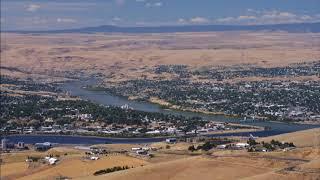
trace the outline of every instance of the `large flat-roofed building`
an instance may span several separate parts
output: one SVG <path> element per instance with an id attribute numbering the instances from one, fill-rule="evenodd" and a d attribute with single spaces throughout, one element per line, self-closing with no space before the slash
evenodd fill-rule
<path id="1" fill-rule="evenodd" d="M 52 148 L 52 144 L 49 142 L 46 142 L 42 143 L 36 143 L 35 145 L 35 149 L 39 151 L 45 151 L 51 148 Z"/>
<path id="2" fill-rule="evenodd" d="M 1 141 L 1 148 L 2 150 L 6 150 L 7 149 L 7 145 L 9 141 L 7 140 L 9 139 L 3 138 Z"/>

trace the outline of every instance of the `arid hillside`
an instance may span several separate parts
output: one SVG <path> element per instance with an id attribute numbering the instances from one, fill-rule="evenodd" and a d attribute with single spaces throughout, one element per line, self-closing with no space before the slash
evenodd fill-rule
<path id="1" fill-rule="evenodd" d="M 214 152 L 211 154 L 193 157 L 186 157 L 181 159 L 157 163 L 120 172 L 111 173 L 103 176 L 90 177 L 90 179 L 132 180 L 145 179 L 161 180 L 162 179 L 182 180 L 207 179 L 246 179 L 250 180 L 261 179 L 297 179 L 320 179 L 320 148 L 319 144 L 311 147 L 298 148 L 290 151 L 282 152 L 282 151 L 266 153 L 253 153 L 230 151 Z M 320 128 L 310 130 L 270 137 L 267 139 L 285 140 L 292 140 L 292 142 L 299 145 L 303 141 L 312 141 L 309 134 L 319 137 L 320 133 Z M 290 139 L 286 138 L 290 136 Z"/>
<path id="2" fill-rule="evenodd" d="M 35 34 L 19 34 L 1 33 L 1 66 L 8 68 L 18 68 L 19 71 L 38 74 L 59 76 L 76 77 L 91 74 L 120 79 L 128 79 L 152 76 L 151 69 L 158 65 L 165 64 L 180 64 L 187 65 L 191 68 L 209 67 L 213 66 L 250 65 L 265 67 L 285 66 L 289 64 L 314 61 L 320 59 L 320 35 L 316 33 L 301 33 L 269 32 L 213 32 L 209 33 L 186 33 L 164 34 L 58 34 L 39 35 Z M 11 72 L 3 71 L 4 73 L 8 74 Z"/>
<path id="3" fill-rule="evenodd" d="M 300 131 L 292 133 L 282 134 L 277 136 L 273 136 L 259 139 L 259 141 L 271 141 L 272 139 L 276 139 L 280 141 L 290 142 L 294 142 L 296 146 L 301 147 L 320 147 L 320 129 L 318 128 L 314 129 L 312 129 L 304 131 Z"/>
<path id="4" fill-rule="evenodd" d="M 270 137 L 267 139 L 284 140 L 291 141 L 299 147 L 287 151 L 280 150 L 269 152 L 247 152 L 247 150 L 225 150 L 213 149 L 209 151 L 204 151 L 190 152 L 188 149 L 191 143 L 185 143 L 170 144 L 170 149 L 164 148 L 168 145 L 165 142 L 150 144 L 149 145 L 158 149 L 151 158 L 133 155 L 135 153 L 122 154 L 116 153 L 100 156 L 100 159 L 95 161 L 89 159 L 85 151 L 68 147 L 56 147 L 46 152 L 39 152 L 32 150 L 0 154 L 3 161 L 1 167 L 1 179 L 55 179 L 65 177 L 75 179 L 87 179 L 130 180 L 150 179 L 155 180 L 188 180 L 201 179 L 205 180 L 218 179 L 244 179 L 248 180 L 263 179 L 286 179 L 290 180 L 311 179 L 320 179 L 320 146 L 316 144 L 312 146 L 302 146 L 301 142 L 311 142 L 311 134 L 318 138 L 320 134 L 320 128 L 303 131 Z M 59 156 L 58 164 L 50 165 L 40 162 L 26 162 L 27 156 L 36 157 L 43 157 L 49 155 Z M 94 147 L 102 147 L 115 152 L 125 150 L 130 151 L 132 147 L 138 147 L 143 145 L 117 144 L 102 144 Z M 116 166 L 129 166 L 130 169 L 95 176 L 94 172 L 103 169 L 115 167 Z M 264 137 L 262 140 L 267 141 Z"/>

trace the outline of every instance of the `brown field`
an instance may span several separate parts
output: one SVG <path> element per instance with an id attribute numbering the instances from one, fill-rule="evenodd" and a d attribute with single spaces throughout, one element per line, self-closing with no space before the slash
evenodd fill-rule
<path id="1" fill-rule="evenodd" d="M 1 177 L 6 177 L 8 176 L 22 173 L 28 170 L 28 164 L 24 162 L 12 162 L 14 163 L 10 163 L 2 165 L 1 166 Z"/>
<path id="2" fill-rule="evenodd" d="M 114 173 L 104 176 L 97 177 L 94 179 L 152 179 L 156 180 L 165 179 L 182 179 L 189 180 L 197 178 L 206 179 L 212 179 L 213 177 L 216 179 L 236 179 L 266 172 L 270 171 L 269 167 L 260 167 L 249 165 L 245 165 L 245 163 L 239 163 L 239 161 L 225 161 L 222 159 L 213 159 L 206 157 L 191 157 L 183 159 L 161 163 L 156 164 L 138 168 L 129 170 L 125 172 L 120 172 Z M 241 168 L 241 172 L 236 170 Z M 255 163 L 255 161 L 251 161 L 251 163 Z"/>
<path id="3" fill-rule="evenodd" d="M 269 32 L 212 32 L 208 33 L 185 33 L 163 34 L 142 34 L 138 35 L 128 34 L 70 34 L 26 35 L 2 33 L 1 44 L 1 66 L 18 68 L 24 72 L 30 73 L 29 76 L 35 76 L 34 74 L 62 76 L 67 72 L 84 72 L 88 74 L 102 73 L 106 76 L 111 77 L 113 81 L 126 79 L 139 78 L 144 75 L 150 78 L 156 76 L 148 71 L 156 65 L 165 64 L 183 64 L 188 65 L 192 68 L 200 67 L 240 65 L 251 64 L 265 67 L 284 66 L 293 63 L 306 62 L 320 59 L 320 33 L 301 33 Z M 11 75 L 19 76 L 19 71 Z M 5 74 L 11 74 L 7 71 L 4 71 Z"/>
<path id="4" fill-rule="evenodd" d="M 302 179 L 320 179 L 320 148 L 319 144 L 307 144 L 302 142 L 312 141 L 312 137 L 319 137 L 320 133 L 320 128 L 265 138 L 260 140 L 268 141 L 272 139 L 283 141 L 291 141 L 299 147 L 289 151 L 279 151 L 264 153 L 249 153 L 244 150 L 225 150 L 191 153 L 187 151 L 189 143 L 180 143 L 170 145 L 170 149 L 165 149 L 166 143 L 155 143 L 148 146 L 160 148 L 161 149 L 155 152 L 155 157 L 150 159 L 140 158 L 136 158 L 124 155 L 116 155 L 102 156 L 102 158 L 96 161 L 82 159 L 85 152 L 68 147 L 64 147 L 54 148 L 47 152 L 42 153 L 31 151 L 3 154 L 2 158 L 4 162 L 1 167 L 1 179 L 55 179 L 59 177 L 67 177 L 75 179 L 94 179 L 127 180 L 149 179 L 156 180 L 163 180 L 168 179 L 172 180 L 215 179 L 246 179 L 250 180 L 261 179 L 291 179 L 295 180 Z M 44 156 L 48 154 L 60 154 L 60 160 L 57 165 L 51 166 L 44 164 L 30 166 L 25 161 L 26 156 Z M 128 170 L 116 172 L 98 176 L 93 176 L 94 171 L 116 166 L 126 166 L 126 165 L 135 167 Z M 96 145 L 103 146 L 110 150 L 129 150 L 133 147 L 142 146 L 144 145 L 111 144 L 106 145 Z"/>
<path id="5" fill-rule="evenodd" d="M 320 129 L 318 128 L 314 128 L 316 129 L 312 129 L 304 131 L 300 131 L 292 133 L 284 134 L 281 135 L 268 137 L 259 139 L 259 141 L 271 141 L 272 139 L 276 139 L 280 141 L 290 142 L 294 142 L 295 145 L 299 147 L 312 147 L 316 146 L 320 147 Z"/>
<path id="6" fill-rule="evenodd" d="M 106 175 L 81 178 L 79 179 L 92 179 L 129 180 L 148 179 L 159 180 L 168 179 L 172 180 L 215 179 L 246 179 L 250 180 L 261 179 L 286 179 L 290 180 L 307 179 L 320 179 L 320 146 L 314 146 L 312 147 L 302 147 L 286 152 L 281 151 L 268 153 L 248 153 L 244 151 L 222 151 L 214 152 L 210 155 L 204 155 L 192 157 L 184 156 L 179 156 L 179 158 L 173 158 L 171 153 L 166 156 L 165 153 L 161 154 L 156 154 L 156 160 L 158 155 L 160 158 L 149 165 L 120 172 L 111 173 Z M 319 137 L 320 134 L 319 127 L 318 129 L 303 131 L 290 134 L 294 143 L 298 144 L 304 141 L 308 141 L 310 137 L 308 134 L 312 133 Z M 187 148 L 187 145 L 182 144 L 180 145 L 173 145 L 171 151 L 175 150 L 180 151 Z M 289 134 L 283 137 L 279 136 L 270 137 L 270 139 L 285 140 Z M 162 143 L 152 145 L 161 147 L 165 144 Z"/>
<path id="7" fill-rule="evenodd" d="M 127 156 L 123 155 L 111 155 L 103 157 L 97 161 L 93 161 L 84 159 L 84 152 L 79 150 L 74 149 L 65 147 L 54 148 L 45 153 L 30 151 L 13 153 L 7 154 L 3 154 L 1 157 L 4 162 L 1 166 L 1 179 L 33 179 L 31 180 L 40 179 L 54 179 L 58 177 L 67 177 L 71 178 L 91 176 L 95 171 L 111 167 L 118 166 L 125 166 L 134 167 L 144 165 L 149 163 L 142 160 Z M 33 163 L 29 164 L 25 162 L 27 156 L 33 156 L 44 157 L 49 154 L 60 155 L 60 161 L 54 166 L 50 166 L 46 164 L 37 163 Z"/>
<path id="8" fill-rule="evenodd" d="M 303 169 L 298 167 L 300 167 L 300 162 L 296 162 L 288 160 L 277 159 L 278 156 L 257 158 L 253 155 L 239 156 L 234 155 L 229 157 L 209 156 L 201 156 L 181 158 L 180 159 L 157 163 L 142 167 L 127 170 L 127 171 L 111 173 L 106 175 L 94 177 L 87 177 L 82 179 L 101 179 L 122 180 L 128 179 L 132 180 L 145 179 L 152 179 L 157 180 L 168 179 L 179 180 L 183 179 L 189 180 L 198 179 L 240 179 L 244 178 L 253 179 L 258 179 L 261 177 L 272 179 L 274 177 L 269 175 L 274 173 L 275 177 L 280 177 L 288 179 L 299 179 L 303 177 L 307 179 L 315 178 L 319 175 L 311 172 L 319 172 L 320 168 L 317 162 L 311 161 L 311 165 Z M 296 168 L 294 172 L 287 172 L 285 169 L 292 166 Z M 304 173 L 309 171 L 312 173 Z"/>
<path id="9" fill-rule="evenodd" d="M 121 155 L 116 155 L 112 156 L 104 157 L 96 161 L 92 161 L 88 160 L 86 161 L 79 159 L 81 158 L 76 158 L 64 161 L 51 168 L 49 168 L 43 171 L 20 178 L 18 179 L 35 179 L 33 180 L 39 179 L 39 180 L 44 178 L 49 179 L 53 179 L 56 177 L 62 176 L 71 178 L 82 177 L 92 176 L 93 173 L 98 170 L 109 168 L 116 166 L 124 166 L 128 165 L 129 167 L 134 166 L 134 167 L 146 164 L 147 163 L 142 160 L 141 160 Z"/>
<path id="10" fill-rule="evenodd" d="M 8 75 L 23 78 L 30 77 L 50 81 L 56 81 L 63 80 L 72 73 L 77 77 L 81 71 L 87 75 L 100 73 L 114 81 L 139 78 L 145 75 L 148 79 L 157 76 L 149 70 L 160 64 L 184 64 L 194 68 L 217 66 L 248 65 L 246 64 L 268 67 L 286 66 L 293 63 L 309 62 L 320 59 L 320 33 L 310 33 L 260 32 L 213 32 L 207 33 L 144 34 L 137 35 L 123 34 L 79 34 L 39 35 L 1 34 L 1 67 L 18 68 L 18 70 L 1 69 L 1 75 Z M 4 162 L 1 166 L 1 179 L 55 179 L 64 176 L 75 179 L 94 179 L 127 180 L 144 179 L 159 180 L 168 179 L 172 180 L 217 179 L 320 179 L 320 143 L 320 128 L 316 129 L 259 139 L 264 142 L 273 139 L 281 141 L 293 142 L 298 148 L 289 152 L 249 153 L 245 151 L 223 151 L 194 154 L 187 152 L 188 143 L 179 143 L 166 150 L 164 142 L 151 145 L 162 149 L 151 159 L 140 159 L 123 155 L 113 155 L 104 157 L 97 161 L 83 160 L 84 152 L 65 147 L 52 149 L 48 152 L 42 153 L 31 151 L 13 153 L 0 155 Z M 29 166 L 25 161 L 27 156 L 44 156 L 48 154 L 59 154 L 61 158 L 58 164 L 54 166 L 39 164 Z M 127 165 L 135 168 L 96 177 L 92 175 L 95 171 L 110 167 Z M 102 145 L 111 150 L 128 150 L 137 145 Z M 308 78 L 314 79 L 318 77 L 298 77 L 302 80 Z M 11 92 L 15 94 L 22 94 L 25 92 Z"/>

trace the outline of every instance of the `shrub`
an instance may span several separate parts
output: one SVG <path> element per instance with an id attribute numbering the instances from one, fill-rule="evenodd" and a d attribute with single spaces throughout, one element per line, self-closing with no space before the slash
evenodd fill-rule
<path id="1" fill-rule="evenodd" d="M 129 169 L 129 166 L 122 166 L 124 167 L 119 166 L 115 166 L 115 167 L 105 169 L 96 171 L 93 175 L 96 176 L 104 174 L 111 173 L 117 171 L 119 171 Z"/>
<path id="2" fill-rule="evenodd" d="M 196 150 L 194 146 L 194 145 L 190 146 L 189 146 L 188 150 L 193 152 L 194 151 Z"/>
<path id="3" fill-rule="evenodd" d="M 196 150 L 202 150 L 207 151 L 213 148 L 214 146 L 215 148 L 215 144 L 210 142 L 207 142 L 202 145 L 199 145 Z"/>
<path id="4" fill-rule="evenodd" d="M 28 156 L 27 159 L 29 159 L 33 162 L 38 162 L 40 159 L 40 157 L 38 157 Z"/>
<path id="5" fill-rule="evenodd" d="M 207 151 L 213 148 L 214 146 L 215 145 L 209 142 L 206 142 L 204 145 L 203 143 L 202 150 Z"/>
<path id="6" fill-rule="evenodd" d="M 258 144 L 254 139 L 250 139 L 246 142 L 251 146 L 253 146 Z"/>
<path id="7" fill-rule="evenodd" d="M 264 147 L 268 150 L 271 151 L 269 150 L 273 151 L 274 149 L 275 148 L 271 145 L 273 144 L 265 143 L 264 142 L 263 147 Z"/>

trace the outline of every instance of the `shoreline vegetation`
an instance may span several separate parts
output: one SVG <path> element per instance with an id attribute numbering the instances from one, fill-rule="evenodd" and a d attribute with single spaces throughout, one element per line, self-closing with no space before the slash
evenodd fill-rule
<path id="1" fill-rule="evenodd" d="M 222 112 L 212 112 L 208 111 L 198 110 L 187 108 L 182 108 L 179 106 L 170 104 L 170 103 L 156 97 L 151 97 L 153 98 L 149 98 L 148 102 L 155 104 L 160 105 L 161 108 L 171 110 L 176 110 L 185 112 L 189 112 L 200 113 L 208 115 L 220 115 L 228 117 L 234 117 L 240 118 L 244 117 L 242 116 L 235 114 L 226 114 Z M 253 120 L 260 121 L 265 121 L 279 123 L 289 123 L 307 125 L 319 125 L 320 123 L 320 122 L 309 121 L 305 121 L 301 122 L 301 121 L 296 122 L 288 121 L 283 121 L 267 120 L 267 117 L 255 116 L 255 119 Z M 135 100 L 131 98 L 133 97 L 129 97 L 128 100 Z M 243 116 L 245 117 L 247 116 Z"/>
<path id="2" fill-rule="evenodd" d="M 156 97 L 152 97 L 148 99 L 148 102 L 160 105 L 160 107 L 161 107 L 165 109 L 177 110 L 186 112 L 190 112 L 201 113 L 209 115 L 220 115 L 232 117 L 242 117 L 240 116 L 235 114 L 233 115 L 228 115 L 222 112 L 211 112 L 202 110 L 198 110 L 189 108 L 182 108 L 182 107 L 177 105 L 173 105 L 170 103 L 164 100 L 160 99 Z"/>
<path id="3" fill-rule="evenodd" d="M 176 105 L 172 105 L 171 103 L 157 97 L 149 97 L 151 98 L 145 100 L 141 100 L 138 96 L 124 96 L 117 94 L 114 95 L 124 98 L 128 100 L 141 102 L 145 102 L 154 104 L 159 105 L 160 108 L 166 110 L 173 110 L 185 112 L 190 112 L 203 114 L 208 115 L 221 115 L 227 117 L 245 118 L 244 117 L 236 114 L 226 114 L 223 112 L 213 112 L 188 108 L 183 108 L 180 106 Z M 267 117 L 255 116 L 255 120 L 260 121 L 264 121 L 280 123 L 291 123 L 295 124 L 312 125 L 319 125 L 320 123 L 320 122 L 308 121 L 302 121 L 304 122 L 299 121 L 295 122 L 289 121 L 285 121 L 267 120 Z M 106 92 L 106 88 L 99 86 L 85 86 L 83 88 L 89 91 L 99 91 Z M 112 93 L 108 91 L 108 93 Z"/>
<path id="4" fill-rule="evenodd" d="M 13 133 L 11 134 L 12 136 L 17 135 L 22 135 L 31 136 L 36 135 L 43 136 L 41 135 L 58 136 L 63 136 L 86 137 L 100 138 L 119 139 L 157 139 L 174 137 L 178 138 L 183 137 L 193 137 L 198 135 L 203 136 L 208 136 L 218 134 L 246 133 L 261 131 L 267 130 L 268 127 L 245 125 L 235 123 L 227 123 L 230 125 L 241 127 L 235 129 L 231 128 L 231 130 L 219 130 L 211 132 L 203 133 L 186 134 L 174 135 L 170 134 L 152 135 L 136 135 L 118 134 L 114 135 L 108 134 L 104 134 L 100 132 L 90 132 L 85 134 L 76 132 L 70 133 L 58 133 L 60 132 L 44 133 L 38 132 L 29 134 Z M 198 110 L 181 108 L 180 106 L 173 105 L 166 101 L 156 97 L 152 97 L 143 101 L 159 105 L 163 109 L 175 110 L 179 111 L 190 112 L 205 114 L 216 115 L 220 115 L 232 117 L 242 117 L 237 115 L 227 115 L 222 112 L 210 112 Z M 85 86 L 80 87 L 89 91 L 105 91 L 105 87 Z M 130 100 L 137 99 L 137 97 L 131 97 L 133 96 L 128 97 L 120 96 Z M 276 121 L 274 122 L 281 123 L 286 123 L 288 122 Z M 220 121 L 215 121 L 213 116 L 212 122 L 222 122 Z M 66 83 L 68 82 L 63 82 Z M 239 122 L 240 123 L 241 119 Z"/>
<path id="5" fill-rule="evenodd" d="M 235 114 L 229 115 L 231 114 L 226 114 L 222 112 L 212 112 L 200 110 L 198 110 L 187 108 L 182 108 L 182 107 L 177 105 L 173 105 L 170 103 L 162 99 L 160 99 L 156 97 L 150 97 L 149 99 L 145 100 L 140 99 L 138 96 L 123 96 L 119 94 L 113 94 L 115 95 L 124 98 L 128 100 L 142 102 L 146 102 L 155 104 L 160 106 L 162 109 L 175 110 L 186 112 L 203 113 L 201 114 L 212 115 L 221 115 L 229 117 L 242 117 L 239 115 Z M 96 86 L 85 86 L 83 88 L 89 91 L 95 91 L 100 92 L 98 91 L 106 92 L 106 90 L 104 87 Z M 112 93 L 110 92 L 109 92 L 107 93 Z"/>
<path id="6" fill-rule="evenodd" d="M 194 117 L 192 118 L 167 114 L 158 112 L 146 112 L 130 109 L 130 107 L 121 107 L 105 106 L 84 100 L 76 96 L 70 96 L 69 92 L 64 92 L 53 84 L 38 84 L 32 81 L 21 81 L 4 77 L 3 81 L 12 87 L 9 92 L 5 91 L 4 102 L 8 105 L 3 116 L 7 119 L 11 119 L 8 125 L 1 129 L 4 135 L 10 134 L 15 135 L 21 134 L 40 135 L 75 135 L 95 137 L 116 138 L 153 138 L 157 137 L 161 138 L 174 137 L 192 137 L 198 135 L 203 135 L 246 132 L 251 132 L 259 130 L 263 131 L 264 127 L 258 127 L 247 125 L 232 124 L 227 122 L 222 125 L 221 122 L 211 121 L 211 123 L 221 124 L 215 127 L 215 130 L 207 130 L 201 133 L 199 127 L 204 127 L 207 121 L 201 121 L 201 117 Z M 161 124 L 156 124 L 155 120 L 166 122 L 179 128 L 179 133 L 171 131 L 167 131 L 160 129 L 161 131 L 155 133 L 142 123 L 150 123 L 157 128 Z M 13 92 L 33 92 L 32 95 L 19 97 L 19 98 L 12 95 Z M 54 96 L 38 96 L 37 92 L 49 92 L 54 93 Z M 140 127 L 140 131 L 136 133 L 128 129 Z M 212 128 L 212 124 L 208 124 L 208 127 Z M 23 125 L 21 119 L 25 119 Z M 107 127 L 106 131 L 101 127 Z M 229 125 L 225 128 L 220 126 Z M 121 125 L 117 127 L 117 123 Z M 85 88 L 84 86 L 79 88 Z"/>
<path id="7" fill-rule="evenodd" d="M 130 139 L 139 140 L 156 139 L 173 138 L 192 137 L 196 136 L 197 135 L 204 136 L 229 134 L 232 133 L 246 133 L 262 131 L 265 129 L 263 127 L 251 126 L 252 128 L 243 129 L 227 130 L 222 130 L 214 132 L 199 134 L 184 135 L 176 136 L 169 135 L 167 136 L 134 136 L 128 137 L 130 136 L 122 136 L 116 135 L 118 136 L 111 136 L 92 134 L 57 134 L 41 133 L 21 134 L 10 134 L 6 135 L 7 137 L 14 136 L 44 136 L 42 135 L 49 136 L 54 136 L 65 137 L 63 136 L 70 137 L 82 137 L 95 138 L 99 138 L 103 139 L 105 138 L 117 140 L 123 140 Z"/>

